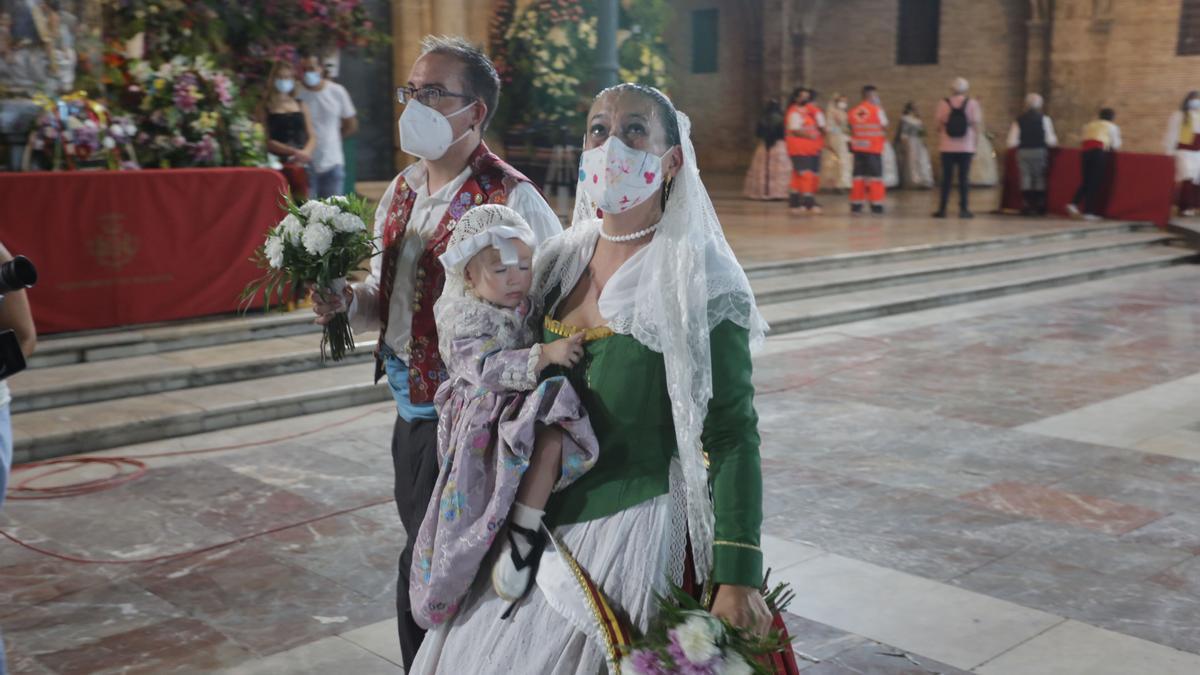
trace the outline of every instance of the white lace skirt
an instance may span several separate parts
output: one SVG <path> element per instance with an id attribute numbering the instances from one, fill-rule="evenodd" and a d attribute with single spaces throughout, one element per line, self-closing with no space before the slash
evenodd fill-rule
<path id="1" fill-rule="evenodd" d="M 491 590 L 489 558 L 456 618 L 428 632 L 410 672 L 416 674 L 504 673 L 537 675 L 594 674 L 608 672 L 605 647 L 590 613 L 568 581 L 554 552 L 548 549 L 535 589 L 506 621 L 499 618 L 508 606 Z M 555 534 L 604 593 L 618 612 L 623 611 L 639 631 L 645 631 L 656 607 L 655 593 L 665 593 L 668 577 L 678 583 L 682 574 L 683 552 L 686 539 L 682 510 L 673 505 L 680 495 L 670 493 L 601 519 L 557 528 Z"/>

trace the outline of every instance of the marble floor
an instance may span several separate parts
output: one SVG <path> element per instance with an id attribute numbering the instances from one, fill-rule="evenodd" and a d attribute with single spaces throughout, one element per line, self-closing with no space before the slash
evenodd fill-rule
<path id="1" fill-rule="evenodd" d="M 769 339 L 755 362 L 765 484 L 763 546 L 772 575 L 797 591 L 788 617 L 803 672 L 815 675 L 922 673 L 1180 675 L 1200 673 L 1200 287 L 1200 267 L 1186 266 Z M 147 475 L 117 489 L 66 499 L 8 502 L 0 516 L 0 531 L 56 557 L 0 539 L 0 623 L 12 673 L 399 673 L 393 602 L 395 564 L 405 536 L 390 500 L 392 467 L 387 450 L 394 408 L 372 405 L 95 453 L 100 457 L 236 448 L 146 459 Z M 858 249 L 857 221 L 837 227 L 833 215 L 794 224 L 773 215 L 756 235 L 754 210 L 783 206 L 748 204 L 729 234 L 741 252 L 766 260 L 787 242 L 792 257 Z M 943 223 L 916 216 L 919 196 L 889 217 L 862 223 L 889 246 L 906 245 L 906 228 L 959 238 L 977 238 L 1063 225 L 1049 220 L 1026 226 L 1002 217 Z M 105 476 L 110 469 L 93 466 L 69 479 Z M 187 557 L 154 560 L 176 552 L 203 550 Z"/>

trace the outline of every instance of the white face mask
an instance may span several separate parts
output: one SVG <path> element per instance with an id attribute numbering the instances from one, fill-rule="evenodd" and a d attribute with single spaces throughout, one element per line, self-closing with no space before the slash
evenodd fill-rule
<path id="1" fill-rule="evenodd" d="M 303 76 L 304 83 L 309 87 L 315 87 L 321 82 L 323 78 L 321 73 L 316 71 L 306 71 Z"/>
<path id="2" fill-rule="evenodd" d="M 1190 99 L 1188 102 L 1188 108 L 1191 110 L 1200 110 L 1200 99 Z"/>
<path id="3" fill-rule="evenodd" d="M 275 89 L 279 92 L 285 94 L 290 93 L 294 88 L 294 80 L 290 78 L 281 78 L 275 80 L 274 83 Z"/>
<path id="4" fill-rule="evenodd" d="M 663 181 L 662 168 L 662 157 L 630 148 L 616 137 L 610 137 L 602 146 L 582 152 L 579 176 L 580 186 L 592 199 L 600 209 L 607 213 L 622 213 L 644 202 L 656 192 Z"/>
<path id="5" fill-rule="evenodd" d="M 849 107 L 848 106 L 847 102 L 843 101 L 838 101 L 836 105 L 837 108 L 841 110 L 845 110 Z"/>
<path id="6" fill-rule="evenodd" d="M 475 105 L 474 101 L 449 115 L 445 115 L 415 100 L 410 100 L 398 121 L 402 152 L 427 160 L 435 161 L 443 157 L 450 147 L 467 136 L 471 132 L 469 128 L 455 139 L 449 119 L 466 111 Z"/>

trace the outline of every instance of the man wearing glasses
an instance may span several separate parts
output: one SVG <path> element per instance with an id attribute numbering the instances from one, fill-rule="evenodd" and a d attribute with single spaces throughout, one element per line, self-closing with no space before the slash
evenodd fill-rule
<path id="1" fill-rule="evenodd" d="M 467 210 L 482 203 L 505 203 L 521 214 L 531 225 L 540 242 L 561 231 L 560 222 L 535 186 L 524 176 L 490 152 L 481 139 L 498 103 L 500 80 L 493 64 L 482 52 L 459 38 L 426 37 L 421 55 L 413 65 L 407 86 L 397 89 L 397 100 L 406 106 L 399 121 L 401 150 L 421 160 L 407 168 L 390 184 L 376 211 L 377 244 L 384 253 L 373 258 L 370 277 L 330 300 L 317 299 L 314 309 L 324 324 L 338 311 L 348 311 L 355 331 L 380 330 L 375 378 L 386 376 L 399 410 L 392 438 L 396 504 L 409 539 L 400 558 L 397 591 L 399 636 L 406 668 L 410 667 L 424 634 L 411 617 L 408 590 L 413 541 L 431 497 L 437 474 L 435 392 L 447 375 L 440 357 L 432 307 L 443 289 L 444 273 L 439 261 L 456 224 Z"/>

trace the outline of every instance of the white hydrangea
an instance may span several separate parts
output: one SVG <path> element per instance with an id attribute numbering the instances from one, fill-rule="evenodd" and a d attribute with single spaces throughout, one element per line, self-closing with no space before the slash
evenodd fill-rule
<path id="1" fill-rule="evenodd" d="M 680 646 L 685 656 L 691 663 L 699 665 L 708 662 L 721 654 L 721 649 L 716 643 L 723 633 L 723 626 L 709 614 L 702 612 L 689 612 L 689 618 L 682 624 L 675 628 Z"/>
<path id="2" fill-rule="evenodd" d="M 722 666 L 716 671 L 721 675 L 753 675 L 753 670 L 747 661 L 740 655 L 735 652 L 731 652 L 725 656 Z"/>
<path id="3" fill-rule="evenodd" d="M 315 256 L 322 256 L 327 253 L 332 243 L 334 234 L 332 229 L 320 222 L 309 222 L 304 231 L 302 239 L 303 246 L 307 252 Z"/>
<path id="4" fill-rule="evenodd" d="M 366 229 L 365 222 L 357 215 L 347 212 L 342 212 L 334 216 L 331 223 L 334 229 L 340 232 L 351 232 L 362 231 Z"/>
<path id="5" fill-rule="evenodd" d="M 301 244 L 304 227 L 303 223 L 293 214 L 289 214 L 279 223 L 279 229 L 286 241 L 295 245 Z"/>
<path id="6" fill-rule="evenodd" d="M 284 249 L 284 242 L 279 236 L 269 236 L 266 241 L 265 246 L 265 254 L 270 265 L 273 269 L 281 269 L 283 265 Z"/>

